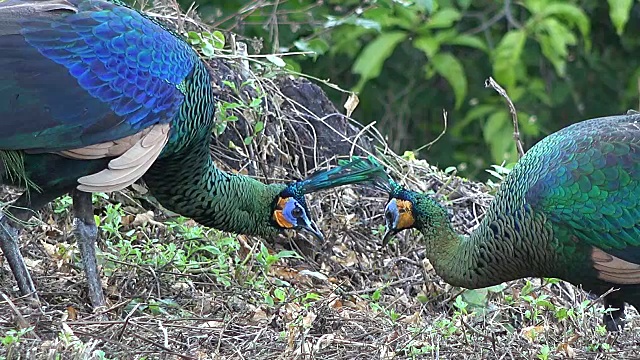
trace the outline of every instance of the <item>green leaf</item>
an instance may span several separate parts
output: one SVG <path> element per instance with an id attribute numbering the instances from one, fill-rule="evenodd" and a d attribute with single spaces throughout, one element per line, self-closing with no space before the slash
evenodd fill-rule
<path id="1" fill-rule="evenodd" d="M 349 25 L 355 25 L 362 28 L 367 29 L 371 29 L 381 31 L 381 25 L 377 21 L 369 19 L 352 16 L 342 17 L 340 18 L 332 16 L 327 16 L 327 20 L 324 25 L 325 28 L 331 28 L 346 24 Z"/>
<path id="2" fill-rule="evenodd" d="M 262 98 L 258 97 L 258 98 L 253 98 L 249 105 L 249 107 L 254 108 L 255 108 L 259 107 L 262 102 Z"/>
<path id="3" fill-rule="evenodd" d="M 270 54 L 266 56 L 266 59 L 275 65 L 279 67 L 285 67 L 286 65 L 285 61 L 281 58 L 275 55 L 271 54 Z"/>
<path id="4" fill-rule="evenodd" d="M 480 289 L 471 289 L 465 290 L 462 294 L 463 300 L 469 304 L 473 305 L 477 307 L 484 307 L 487 303 L 487 299 L 488 291 L 485 287 Z"/>
<path id="5" fill-rule="evenodd" d="M 633 4 L 633 0 L 608 0 L 609 8 L 609 14 L 612 21 L 616 29 L 617 34 L 621 36 L 624 31 L 624 28 L 629 19 L 630 12 Z"/>
<path id="6" fill-rule="evenodd" d="M 413 41 L 413 46 L 417 49 L 421 50 L 430 58 L 434 56 L 438 51 L 440 47 L 440 43 L 438 41 L 434 36 L 429 35 L 425 35 L 417 38 Z"/>
<path id="7" fill-rule="evenodd" d="M 537 28 L 538 32 L 536 36 L 540 44 L 543 53 L 548 60 L 553 64 L 558 75 L 564 76 L 566 72 L 566 59 L 568 55 L 568 45 L 575 45 L 577 42 L 575 35 L 563 24 L 554 18 L 550 17 L 539 22 Z"/>
<path id="8" fill-rule="evenodd" d="M 482 104 L 472 108 L 467 112 L 465 117 L 461 120 L 456 122 L 454 126 L 451 129 L 452 135 L 456 137 L 460 137 L 463 131 L 469 124 L 475 120 L 483 119 L 490 114 L 496 111 L 496 106 L 492 104 Z"/>
<path id="9" fill-rule="evenodd" d="M 415 1 L 415 3 L 420 9 L 428 13 L 431 13 L 433 10 L 433 0 L 419 0 Z"/>
<path id="10" fill-rule="evenodd" d="M 461 13 L 456 10 L 452 8 L 445 8 L 433 14 L 433 15 L 427 22 L 425 28 L 433 29 L 440 28 L 450 28 L 457 21 L 462 17 Z"/>
<path id="11" fill-rule="evenodd" d="M 470 0 L 457 0 L 459 7 L 465 10 L 470 6 L 472 1 Z"/>
<path id="12" fill-rule="evenodd" d="M 244 138 L 243 143 L 246 145 L 250 145 L 253 140 L 254 136 L 248 136 Z"/>
<path id="13" fill-rule="evenodd" d="M 205 42 L 201 49 L 204 56 L 209 57 L 214 57 L 215 53 L 215 49 L 213 45 L 211 43 L 207 42 Z"/>
<path id="14" fill-rule="evenodd" d="M 464 46 L 481 50 L 487 53 L 490 51 L 487 46 L 483 40 L 476 36 L 468 35 L 464 34 L 460 34 L 450 39 L 443 40 L 442 43 L 452 45 Z"/>
<path id="15" fill-rule="evenodd" d="M 514 160 L 516 155 L 515 143 L 513 139 L 513 128 L 510 115 L 505 109 L 492 114 L 488 119 L 483 129 L 483 133 L 485 141 L 490 144 L 491 154 L 495 163 L 501 163 L 505 161 L 509 162 Z"/>
<path id="16" fill-rule="evenodd" d="M 201 37 L 199 33 L 193 31 L 189 31 L 188 34 L 188 42 L 193 45 L 198 45 L 201 41 Z"/>
<path id="17" fill-rule="evenodd" d="M 298 40 L 293 43 L 295 47 L 302 51 L 315 53 L 317 55 L 321 55 L 325 54 L 330 47 L 328 43 L 324 40 L 319 38 L 315 38 L 309 41 Z"/>
<path id="18" fill-rule="evenodd" d="M 260 132 L 264 129 L 264 122 L 262 121 L 258 121 L 255 125 L 254 129 L 254 133 L 256 134 Z"/>
<path id="19" fill-rule="evenodd" d="M 500 293 L 507 287 L 506 284 L 502 283 L 500 284 L 485 288 L 490 292 L 499 293 Z"/>
<path id="20" fill-rule="evenodd" d="M 520 58 L 526 39 L 526 33 L 521 29 L 508 32 L 501 40 L 498 44 L 494 52 L 493 71 L 494 78 L 507 90 L 515 85 L 516 81 L 516 68 L 520 62 Z"/>
<path id="21" fill-rule="evenodd" d="M 554 2 L 544 7 L 540 15 L 541 18 L 553 15 L 575 25 L 579 30 L 585 41 L 585 45 L 589 44 L 588 48 L 590 48 L 590 42 L 591 40 L 589 36 L 590 30 L 590 22 L 589 18 L 581 8 L 573 4 L 561 2 Z"/>
<path id="22" fill-rule="evenodd" d="M 439 53 L 429 59 L 431 64 L 435 69 L 437 73 L 446 79 L 453 89 L 456 99 L 454 108 L 459 109 L 462 104 L 465 97 L 466 97 L 467 85 L 467 81 L 463 66 L 457 58 L 450 53 Z"/>
<path id="23" fill-rule="evenodd" d="M 402 31 L 395 31 L 393 32 L 383 33 L 365 47 L 356 60 L 352 68 L 353 73 L 361 75 L 359 82 L 355 87 L 356 92 L 360 91 L 364 85 L 368 80 L 376 78 L 380 74 L 383 64 L 392 53 L 397 45 L 407 37 L 407 33 Z"/>
<path id="24" fill-rule="evenodd" d="M 225 37 L 223 33 L 219 31 L 214 31 L 211 35 L 213 40 L 214 44 L 213 44 L 216 48 L 221 49 L 224 47 L 225 43 Z"/>

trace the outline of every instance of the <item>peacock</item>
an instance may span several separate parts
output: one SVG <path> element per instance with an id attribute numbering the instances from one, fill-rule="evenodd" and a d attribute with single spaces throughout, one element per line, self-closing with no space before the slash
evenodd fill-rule
<path id="1" fill-rule="evenodd" d="M 625 302 L 640 310 L 640 114 L 631 111 L 624 115 L 596 118 L 575 123 L 548 136 L 537 143 L 518 161 L 503 182 L 480 224 L 469 236 L 461 236 L 454 231 L 447 210 L 428 195 L 408 190 L 388 178 L 375 184 L 390 195 L 385 208 L 386 231 L 383 238 L 384 245 L 397 233 L 405 229 L 417 228 L 423 235 L 427 256 L 438 275 L 452 285 L 473 289 L 487 287 L 511 280 L 527 277 L 556 277 L 582 287 L 595 295 L 604 295 L 604 306 L 611 309 L 602 319 L 608 331 L 623 329 Z"/>
<path id="2" fill-rule="evenodd" d="M 94 219 L 91 193 L 121 190 L 142 177 L 151 192 L 164 207 L 213 228 L 244 234 L 269 237 L 287 229 L 306 230 L 321 241 L 323 236 L 310 214 L 303 195 L 312 192 L 367 180 L 383 169 L 376 163 L 360 158 L 342 166 L 312 174 L 307 179 L 287 184 L 265 184 L 247 176 L 223 172 L 215 166 L 209 151 L 209 141 L 214 121 L 215 98 L 208 69 L 198 55 L 181 37 L 142 13 L 116 0 L 0 0 L 0 159 L 2 183 L 26 189 L 0 219 L 0 246 L 14 275 L 21 293 L 38 296 L 17 244 L 19 225 L 52 200 L 66 193 L 73 194 L 74 230 L 87 278 L 90 302 L 95 309 L 105 304 L 95 257 L 96 224 Z"/>

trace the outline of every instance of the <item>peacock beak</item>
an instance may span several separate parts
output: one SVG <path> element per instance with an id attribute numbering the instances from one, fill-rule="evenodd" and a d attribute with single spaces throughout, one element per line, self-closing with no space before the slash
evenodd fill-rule
<path id="1" fill-rule="evenodd" d="M 399 218 L 398 214 L 397 201 L 395 198 L 390 200 L 385 209 L 385 220 L 386 230 L 383 236 L 383 246 L 386 246 L 392 237 L 398 232 L 397 227 Z"/>
<path id="2" fill-rule="evenodd" d="M 308 232 L 316 238 L 320 243 L 324 243 L 324 236 L 317 225 L 313 220 L 310 220 L 300 228 Z"/>
<path id="3" fill-rule="evenodd" d="M 387 225 L 386 230 L 383 236 L 383 246 L 387 246 L 387 245 L 390 240 L 397 232 L 398 231 L 394 229 Z"/>

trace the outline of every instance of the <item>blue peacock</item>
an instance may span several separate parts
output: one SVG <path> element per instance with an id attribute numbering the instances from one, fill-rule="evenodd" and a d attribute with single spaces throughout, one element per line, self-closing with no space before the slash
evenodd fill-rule
<path id="1" fill-rule="evenodd" d="M 25 221 L 38 209 L 64 193 L 72 193 L 76 237 L 87 276 L 90 300 L 94 308 L 105 304 L 95 258 L 96 225 L 94 220 L 91 193 L 121 190 L 142 177 L 157 200 L 168 209 L 193 219 L 204 225 L 231 232 L 270 237 L 286 229 L 303 229 L 322 240 L 322 234 L 310 215 L 303 195 L 319 190 L 366 181 L 383 169 L 369 159 L 357 159 L 343 166 L 313 174 L 305 180 L 286 184 L 265 184 L 247 176 L 225 173 L 214 166 L 208 147 L 214 120 L 215 97 L 206 65 L 182 38 L 142 13 L 118 1 L 92 0 L 7 0 L 0 2 L 0 156 L 2 183 L 28 189 L 12 204 L 11 213 L 0 218 L 0 246 L 12 270 L 22 294 L 35 294 L 35 287 L 21 256 L 17 242 L 19 221 Z"/>
<path id="2" fill-rule="evenodd" d="M 531 148 L 519 161 L 505 179 L 479 226 L 468 236 L 460 236 L 453 230 L 449 216 L 444 207 L 427 195 L 405 189 L 389 178 L 376 183 L 391 195 L 385 209 L 387 231 L 382 242 L 386 244 L 393 235 L 405 229 L 416 228 L 422 232 L 428 258 L 437 273 L 447 282 L 455 286 L 470 288 L 481 288 L 524 277 L 558 277 L 600 296 L 613 288 L 604 298 L 605 307 L 613 310 L 602 319 L 610 332 L 624 326 L 625 301 L 640 310 L 640 114 L 631 111 L 624 115 L 590 119 L 569 126 L 546 137 Z"/>

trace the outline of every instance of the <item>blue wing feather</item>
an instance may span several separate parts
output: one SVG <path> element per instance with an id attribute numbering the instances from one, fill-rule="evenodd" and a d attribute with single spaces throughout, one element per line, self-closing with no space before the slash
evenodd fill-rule
<path id="1" fill-rule="evenodd" d="M 40 151 L 53 151 L 79 147 L 125 137 L 153 124 L 170 122 L 177 113 L 185 98 L 178 85 L 190 74 L 199 58 L 186 43 L 136 11 L 104 0 L 54 0 L 46 2 L 15 0 L 0 1 L 0 80 L 0 149 Z M 32 11 L 7 11 L 13 6 L 26 4 Z"/>

